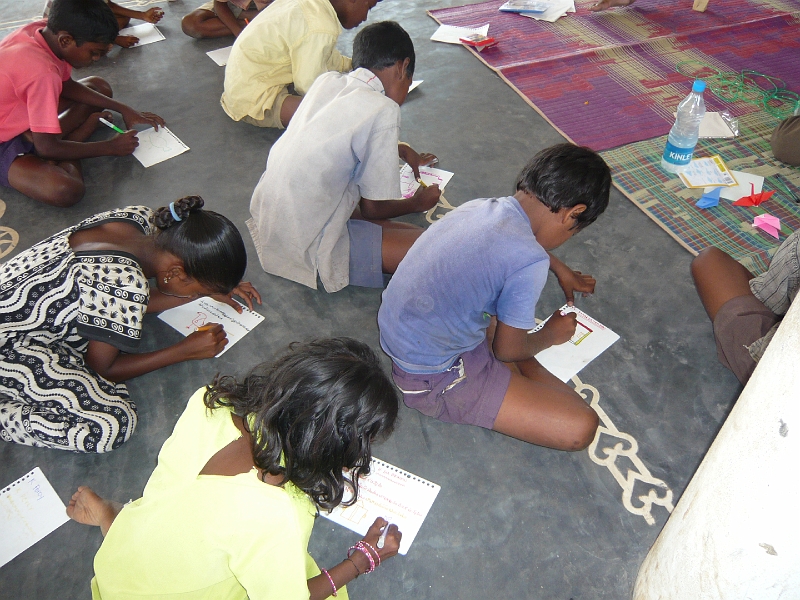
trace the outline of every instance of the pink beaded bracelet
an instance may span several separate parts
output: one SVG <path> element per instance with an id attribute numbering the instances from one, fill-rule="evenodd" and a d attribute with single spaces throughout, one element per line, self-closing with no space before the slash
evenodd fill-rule
<path id="1" fill-rule="evenodd" d="M 365 572 L 370 573 L 375 570 L 375 568 L 381 564 L 381 558 L 377 550 L 371 545 L 363 540 L 361 540 L 348 549 L 348 559 L 356 551 L 362 552 L 367 558 L 370 564 L 370 569 Z"/>
<path id="2" fill-rule="evenodd" d="M 331 576 L 327 570 L 321 568 L 321 572 L 326 576 L 329 581 L 333 591 L 331 596 L 336 597 L 337 595 L 337 588 Z"/>
<path id="3" fill-rule="evenodd" d="M 374 554 L 377 561 L 377 566 L 380 566 L 381 562 L 381 559 L 379 554 L 375 548 L 365 541 L 361 540 L 363 541 L 358 542 L 363 546 L 365 546 Z"/>

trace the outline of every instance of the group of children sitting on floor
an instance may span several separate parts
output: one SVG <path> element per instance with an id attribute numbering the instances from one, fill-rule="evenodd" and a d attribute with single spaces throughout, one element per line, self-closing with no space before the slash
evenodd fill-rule
<path id="1" fill-rule="evenodd" d="M 568 298 L 594 290 L 596 280 L 567 266 L 549 253 L 599 217 L 608 205 L 611 177 L 603 158 L 588 148 L 563 143 L 541 151 L 521 170 L 512 196 L 468 201 L 426 230 L 390 219 L 432 208 L 440 198 L 437 186 L 421 187 L 411 198 L 401 199 L 398 156 L 415 170 L 436 158 L 399 142 L 400 112 L 415 70 L 414 43 L 398 23 L 382 22 L 365 27 L 354 39 L 352 61 L 334 49 L 340 32 L 364 22 L 374 0 L 275 0 L 270 6 L 215 2 L 216 23 L 199 9 L 183 20 L 189 34 L 214 35 L 224 26 L 237 36 L 226 71 L 222 105 L 229 117 L 256 125 L 287 128 L 269 152 L 266 169 L 252 195 L 248 225 L 264 271 L 331 293 L 350 285 L 384 287 L 384 274 L 392 274 L 377 315 L 382 349 L 393 359 L 392 378 L 407 405 L 439 420 L 485 427 L 531 443 L 564 450 L 584 449 L 594 438 L 599 418 L 580 396 L 538 364 L 534 355 L 573 336 L 576 315 L 557 312 L 534 334 L 535 308 L 550 269 Z M 319 340 L 293 349 L 273 364 L 257 367 L 243 382 L 223 376 L 195 393 L 164 447 L 142 498 L 123 509 L 82 486 L 70 502 L 69 515 L 108 534 L 95 562 L 94 598 L 180 594 L 186 598 L 319 598 L 346 593 L 342 586 L 396 553 L 401 533 L 389 527 L 383 548 L 376 543 L 389 524 L 379 519 L 339 566 L 320 571 L 305 551 L 317 508 L 332 509 L 368 470 L 371 443 L 390 433 L 398 412 L 398 395 L 371 348 L 351 339 Z M 0 438 L 10 442 L 83 452 L 106 452 L 119 447 L 134 433 L 136 412 L 123 381 L 177 362 L 214 357 L 227 342 L 221 325 L 208 327 L 163 350 L 137 354 L 144 316 L 208 295 L 235 306 L 235 294 L 251 307 L 261 296 L 244 278 L 247 253 L 239 230 L 226 218 L 203 208 L 203 199 L 193 195 L 156 210 L 135 206 L 101 213 L 48 238 L 3 264 L 0 278 L 0 384 Z M 118 39 L 120 12 L 101 0 L 54 0 L 48 20 L 29 24 L 0 41 L 0 182 L 56 207 L 72 205 L 84 196 L 80 158 L 130 154 L 138 144 L 133 128 L 106 141 L 87 141 L 109 109 L 120 113 L 126 125 L 164 125 L 163 119 L 113 100 L 109 83 L 95 76 L 75 82 L 70 72 L 100 59 Z M 707 252 L 692 265 L 699 292 L 713 322 L 722 359 L 739 375 L 739 361 L 751 372 L 760 353 L 739 351 L 769 333 L 798 291 L 797 233 L 783 245 L 768 273 L 757 279 L 718 253 Z M 761 314 L 743 336 L 737 318 Z"/>

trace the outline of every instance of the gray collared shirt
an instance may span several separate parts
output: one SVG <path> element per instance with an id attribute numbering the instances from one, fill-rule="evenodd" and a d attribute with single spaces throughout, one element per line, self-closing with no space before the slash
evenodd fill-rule
<path id="1" fill-rule="evenodd" d="M 775 253 L 766 272 L 750 281 L 750 288 L 755 297 L 774 313 L 780 316 L 785 314 L 796 296 L 800 287 L 800 230 L 795 232 L 787 238 Z M 760 359 L 778 328 L 779 322 L 769 330 L 767 334 L 749 346 L 748 350 L 755 362 Z"/>
<path id="2" fill-rule="evenodd" d="M 248 223 L 263 268 L 267 272 L 316 288 L 317 273 L 327 292 L 338 291 L 349 284 L 349 244 L 347 222 L 362 197 L 377 201 L 401 198 L 398 148 L 401 107 L 385 95 L 382 83 L 371 71 L 362 68 L 347 74 L 328 72 L 318 78 L 304 98 L 285 132 L 272 148 L 263 174 L 252 196 L 250 207 L 252 218 Z"/>

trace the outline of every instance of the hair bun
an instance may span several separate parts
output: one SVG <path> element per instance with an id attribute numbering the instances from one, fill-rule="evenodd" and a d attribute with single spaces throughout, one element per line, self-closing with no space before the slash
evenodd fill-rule
<path id="1" fill-rule="evenodd" d="M 204 205 L 204 201 L 202 197 L 195 195 L 184 197 L 174 202 L 169 206 L 163 207 L 156 209 L 151 219 L 152 224 L 159 229 L 167 229 L 190 215 L 193 211 L 202 209 Z M 173 215 L 173 211 L 178 218 L 177 220 Z"/>

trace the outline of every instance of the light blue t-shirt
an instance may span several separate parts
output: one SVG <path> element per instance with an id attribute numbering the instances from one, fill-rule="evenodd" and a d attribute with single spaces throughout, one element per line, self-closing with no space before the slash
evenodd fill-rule
<path id="1" fill-rule="evenodd" d="M 491 314 L 509 326 L 526 330 L 535 327 L 535 306 L 547 279 L 550 258 L 535 238 L 528 218 L 514 197 L 475 200 L 462 205 L 428 228 L 408 252 L 384 292 L 378 318 L 381 346 L 403 370 L 412 373 L 437 373 L 449 368 L 459 355 L 475 348 L 484 340 Z"/>

